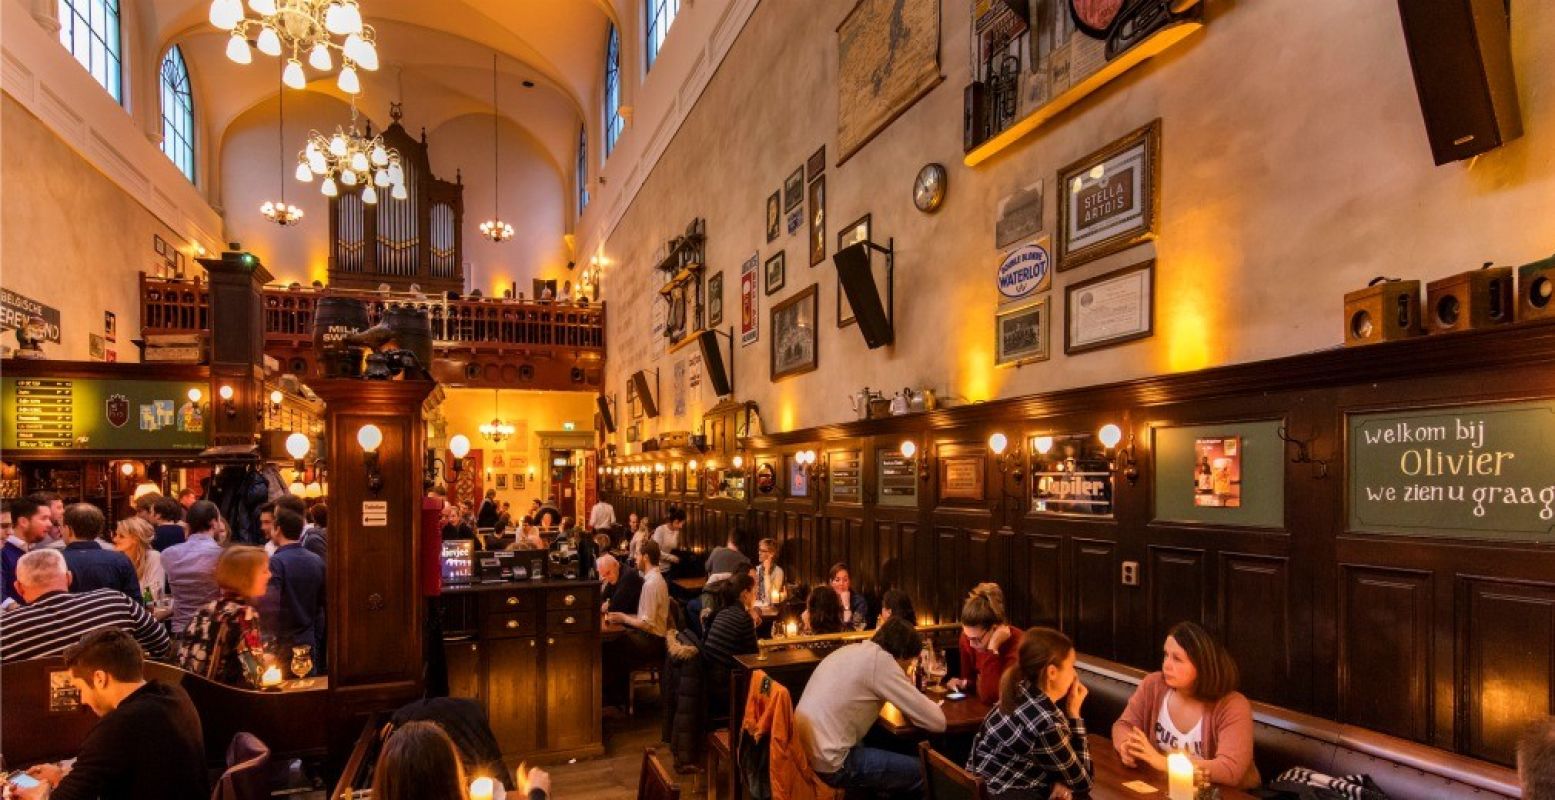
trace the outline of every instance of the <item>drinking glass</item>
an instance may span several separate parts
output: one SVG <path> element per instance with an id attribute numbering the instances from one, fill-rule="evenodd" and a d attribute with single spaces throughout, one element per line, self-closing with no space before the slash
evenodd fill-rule
<path id="1" fill-rule="evenodd" d="M 312 646 L 301 645 L 292 647 L 292 655 L 290 665 L 293 676 L 297 678 L 303 678 L 309 676 L 314 668 L 311 652 Z"/>

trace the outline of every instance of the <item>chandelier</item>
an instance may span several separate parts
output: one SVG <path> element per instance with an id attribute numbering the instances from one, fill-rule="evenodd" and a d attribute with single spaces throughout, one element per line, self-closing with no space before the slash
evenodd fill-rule
<path id="1" fill-rule="evenodd" d="M 304 89 L 307 81 L 302 64 L 302 58 L 315 70 L 327 73 L 334 68 L 333 51 L 339 51 L 342 60 L 336 83 L 341 91 L 354 95 L 361 90 L 357 67 L 374 72 L 379 66 L 373 28 L 364 25 L 357 0 L 247 0 L 247 7 L 257 16 L 247 16 L 242 0 L 211 0 L 209 20 L 215 27 L 232 32 L 225 52 L 231 61 L 241 64 L 251 63 L 249 40 L 253 35 L 254 45 L 262 54 L 286 58 L 283 75 L 285 85 L 295 89 Z"/>
<path id="2" fill-rule="evenodd" d="M 498 390 L 494 390 L 494 417 L 490 422 L 481 424 L 479 430 L 483 437 L 495 444 L 503 441 L 515 435 L 516 429 L 514 425 L 505 421 L 500 418 L 498 403 L 499 401 Z"/>
<path id="3" fill-rule="evenodd" d="M 399 152 L 384 145 L 381 135 L 373 136 L 369 122 L 365 135 L 358 130 L 356 105 L 353 97 L 351 122 L 348 130 L 337 126 L 333 135 L 327 137 L 316 130 L 310 131 L 307 144 L 299 154 L 295 174 L 297 181 L 308 183 L 316 175 L 321 177 L 321 194 L 332 198 L 338 196 L 342 184 L 349 192 L 359 185 L 363 185 L 361 197 L 364 204 L 375 204 L 378 198 L 377 189 L 391 187 L 391 198 L 402 200 L 408 198 Z"/>
<path id="4" fill-rule="evenodd" d="M 493 168 L 494 190 L 494 214 L 492 219 L 481 223 L 479 227 L 481 234 L 496 243 L 504 242 L 514 236 L 514 230 L 511 225 L 501 220 L 498 208 L 500 200 L 500 172 L 498 168 L 499 124 L 500 117 L 498 91 L 497 54 L 493 51 Z"/>
<path id="5" fill-rule="evenodd" d="M 262 214 L 271 221 L 284 227 L 300 222 L 304 214 L 301 209 L 285 202 L 284 148 L 284 91 L 278 90 L 278 162 L 280 173 L 280 202 L 265 201 L 260 208 Z"/>

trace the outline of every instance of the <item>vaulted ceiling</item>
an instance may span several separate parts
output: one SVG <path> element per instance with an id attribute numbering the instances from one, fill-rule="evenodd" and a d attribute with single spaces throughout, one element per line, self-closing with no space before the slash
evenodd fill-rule
<path id="1" fill-rule="evenodd" d="M 584 110 L 593 106 L 602 74 L 607 25 L 616 17 L 610 0 L 359 0 L 364 21 L 376 29 L 381 66 L 376 72 L 360 71 L 363 88 L 357 99 L 364 116 L 386 121 L 389 102 L 404 99 L 406 127 L 432 129 L 453 118 L 470 113 L 490 113 L 492 105 L 492 52 L 498 52 L 500 112 L 539 142 L 558 168 L 570 164 Z M 209 0 L 149 0 L 138 9 L 140 27 L 162 50 L 178 44 L 188 61 L 206 125 L 219 141 L 243 112 L 261 103 L 275 103 L 280 67 L 276 59 L 255 52 L 253 63 L 241 66 L 224 57 L 227 34 L 208 23 Z M 311 82 L 308 89 L 342 97 L 331 74 Z"/>

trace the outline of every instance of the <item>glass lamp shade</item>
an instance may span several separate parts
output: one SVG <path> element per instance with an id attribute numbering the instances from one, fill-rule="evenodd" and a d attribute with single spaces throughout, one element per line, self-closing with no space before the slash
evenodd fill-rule
<path id="1" fill-rule="evenodd" d="M 355 94 L 361 91 L 361 86 L 356 70 L 348 64 L 341 69 L 337 78 L 337 84 L 340 90 L 349 94 Z"/>
<path id="2" fill-rule="evenodd" d="M 317 70 L 326 71 L 332 69 L 333 63 L 328 46 L 322 42 L 316 42 L 309 54 L 309 65 Z"/>
<path id="3" fill-rule="evenodd" d="M 391 193 L 391 198 L 398 200 L 403 200 L 408 197 L 408 193 L 402 183 L 398 183 L 393 186 Z"/>
<path id="4" fill-rule="evenodd" d="M 361 32 L 363 24 L 359 9 L 354 2 L 333 2 L 327 9 L 325 16 L 325 28 L 336 35 L 344 35 Z"/>
<path id="5" fill-rule="evenodd" d="M 275 14 L 276 10 L 275 0 L 249 0 L 249 5 L 255 12 L 266 16 Z"/>
<path id="6" fill-rule="evenodd" d="M 333 178 L 326 178 L 321 185 L 321 193 L 328 197 L 334 197 L 338 196 L 338 188 Z"/>
<path id="7" fill-rule="evenodd" d="M 279 56 L 282 51 L 282 45 L 279 37 L 274 28 L 266 25 L 261 30 L 257 38 L 256 45 L 261 52 L 270 56 Z"/>
<path id="8" fill-rule="evenodd" d="M 295 460 L 304 458 L 310 450 L 310 441 L 306 434 L 299 432 L 294 432 L 288 436 L 285 442 L 285 446 L 288 454 Z"/>
<path id="9" fill-rule="evenodd" d="M 365 452 L 375 452 L 382 443 L 383 435 L 381 431 L 376 425 L 366 424 L 361 427 L 357 434 L 357 442 Z"/>
<path id="10" fill-rule="evenodd" d="M 1098 437 L 1105 447 L 1109 449 L 1116 447 L 1122 438 L 1122 434 L 1121 430 L 1117 425 L 1108 423 L 1101 428 L 1098 432 Z"/>
<path id="11" fill-rule="evenodd" d="M 252 57 L 248 43 L 239 34 L 234 34 L 229 40 L 225 51 L 228 59 L 236 63 L 245 65 L 251 63 Z"/>
<path id="12" fill-rule="evenodd" d="M 378 199 L 377 193 L 373 186 L 369 184 L 365 188 L 362 193 L 362 200 L 364 204 L 375 204 Z"/>
<path id="13" fill-rule="evenodd" d="M 337 130 L 337 133 L 332 136 L 328 143 L 328 149 L 330 154 L 338 158 L 346 157 L 348 146 L 345 136 Z"/>
<path id="14" fill-rule="evenodd" d="M 230 29 L 237 25 L 243 18 L 244 14 L 240 0 L 213 0 L 209 10 L 209 20 L 213 26 L 222 29 Z"/>
<path id="15" fill-rule="evenodd" d="M 367 155 L 360 150 L 352 154 L 350 161 L 350 168 L 357 173 L 365 173 L 370 170 Z"/>
<path id="16" fill-rule="evenodd" d="M 284 84 L 291 88 L 300 90 L 306 88 L 306 77 L 301 64 L 297 59 L 293 58 L 288 61 L 286 66 L 283 71 L 282 79 Z"/>
<path id="17" fill-rule="evenodd" d="M 1002 433 L 996 433 L 990 436 L 989 442 L 989 446 L 993 453 L 997 455 L 1002 455 L 1008 447 L 1008 439 L 1006 435 Z"/>
<path id="18" fill-rule="evenodd" d="M 299 161 L 295 173 L 296 180 L 303 182 L 311 182 L 313 175 L 313 171 L 307 161 Z"/>
<path id="19" fill-rule="evenodd" d="M 340 180 L 342 184 L 348 187 L 355 186 L 357 182 L 357 175 L 352 169 L 344 169 L 340 175 Z"/>
<path id="20" fill-rule="evenodd" d="M 462 434 L 456 434 L 450 438 L 448 448 L 452 455 L 458 459 L 462 459 L 468 455 L 471 447 L 471 443 L 468 437 Z"/>

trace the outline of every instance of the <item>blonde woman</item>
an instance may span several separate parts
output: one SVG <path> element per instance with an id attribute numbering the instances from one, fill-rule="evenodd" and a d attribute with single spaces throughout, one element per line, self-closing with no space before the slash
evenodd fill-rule
<path id="1" fill-rule="evenodd" d="M 167 580 L 159 552 L 154 549 L 155 528 L 147 521 L 139 517 L 129 517 L 117 523 L 113 536 L 114 548 L 127 556 L 135 568 L 141 591 L 141 598 L 144 604 L 156 609 L 154 615 L 159 621 L 171 614 L 171 607 L 161 608 L 158 603 L 167 595 Z"/>
<path id="2" fill-rule="evenodd" d="M 262 548 L 238 545 L 223 549 L 216 566 L 214 577 L 222 595 L 198 610 L 185 630 L 178 655 L 178 665 L 186 670 L 229 685 L 258 687 L 265 664 L 259 616 L 254 604 L 264 595 L 270 579 L 269 558 Z"/>

